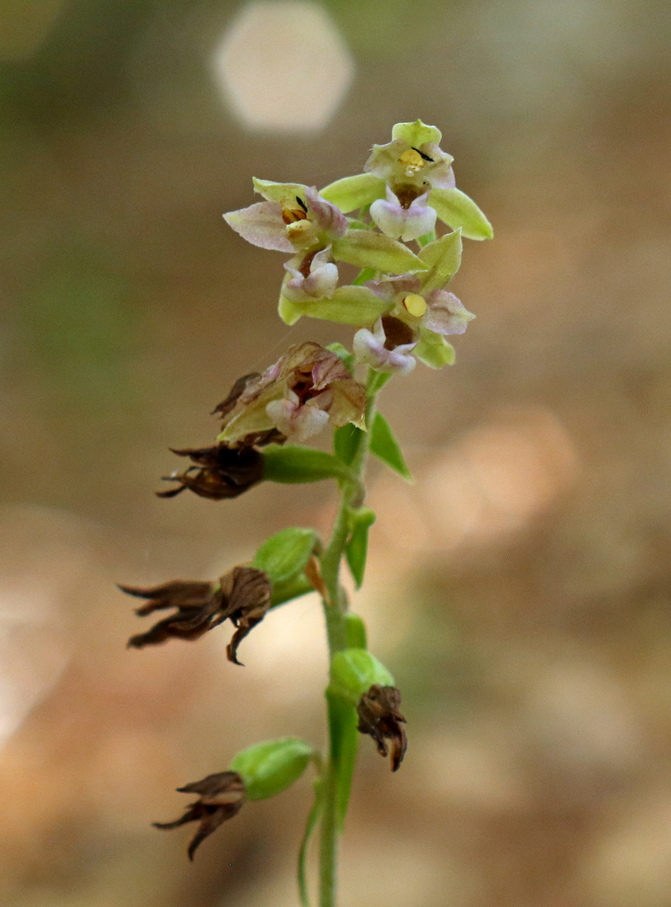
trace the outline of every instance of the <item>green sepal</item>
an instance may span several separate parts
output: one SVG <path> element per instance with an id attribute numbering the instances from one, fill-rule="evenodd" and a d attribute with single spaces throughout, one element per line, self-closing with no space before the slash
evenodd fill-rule
<path id="1" fill-rule="evenodd" d="M 346 549 L 346 559 L 357 589 L 362 585 L 365 570 L 368 545 L 368 536 L 370 528 L 376 520 L 376 513 L 366 506 L 349 510 L 350 535 Z"/>
<path id="2" fill-rule="evenodd" d="M 361 442 L 364 432 L 351 423 L 335 430 L 333 436 L 335 455 L 349 466 L 352 463 Z"/>
<path id="3" fill-rule="evenodd" d="M 312 482 L 330 478 L 348 481 L 358 486 L 360 482 L 355 473 L 339 458 L 324 451 L 300 445 L 284 444 L 286 445 L 270 445 L 263 449 L 264 470 L 263 479 L 285 484 L 292 484 Z"/>
<path id="4" fill-rule="evenodd" d="M 418 147 L 428 142 L 431 142 L 439 145 L 442 137 L 442 133 L 437 127 L 425 124 L 419 119 L 413 122 L 398 123 L 393 126 L 392 131 L 392 140 L 401 139 L 407 142 L 410 146 Z"/>
<path id="5" fill-rule="evenodd" d="M 337 180 L 320 190 L 320 196 L 338 207 L 342 212 L 347 213 L 370 204 L 379 198 L 385 198 L 385 181 L 367 172 Z"/>
<path id="6" fill-rule="evenodd" d="M 287 737 L 255 744 L 237 754 L 231 762 L 230 768 L 242 777 L 248 800 L 259 800 L 274 796 L 280 793 L 294 783 L 303 773 L 309 762 L 315 755 L 314 748 L 298 738 Z"/>
<path id="7" fill-rule="evenodd" d="M 406 246 L 386 235 L 368 230 L 350 230 L 343 238 L 333 240 L 332 253 L 335 260 L 342 261 L 363 268 L 371 267 L 387 273 L 395 274 L 414 273 L 426 269 L 424 263 Z"/>
<path id="8" fill-rule="evenodd" d="M 422 293 L 425 294 L 435 289 L 442 289 L 451 279 L 458 270 L 461 262 L 462 248 L 462 232 L 460 228 L 428 244 L 421 249 L 419 256 L 428 269 L 422 276 Z"/>
<path id="9" fill-rule="evenodd" d="M 483 212 L 471 198 L 461 191 L 455 188 L 433 188 L 429 196 L 428 204 L 435 209 L 439 218 L 454 230 L 460 226 L 465 237 L 476 240 L 491 239 L 493 235 L 493 228 Z"/>
<path id="10" fill-rule="evenodd" d="M 271 202 L 280 203 L 284 201 L 294 201 L 296 196 L 301 197 L 304 195 L 306 187 L 304 184 L 286 183 L 282 183 L 260 179 L 253 177 L 253 184 L 255 191 Z"/>
<path id="11" fill-rule="evenodd" d="M 346 285 L 336 289 L 332 297 L 295 302 L 289 300 L 285 295 L 281 294 L 278 309 L 280 316 L 285 323 L 292 325 L 302 316 L 310 317 L 355 326 L 372 325 L 381 315 L 391 307 L 390 303 L 382 299 L 365 286 Z"/>
<path id="12" fill-rule="evenodd" d="M 311 555 L 320 544 L 315 530 L 297 527 L 290 527 L 279 531 L 264 542 L 257 551 L 252 564 L 256 569 L 263 570 L 268 576 L 273 587 L 287 584 L 301 574 Z"/>
<path id="13" fill-rule="evenodd" d="M 412 352 L 418 359 L 428 366 L 435 369 L 439 369 L 447 365 L 451 365 L 455 362 L 456 354 L 454 348 L 443 336 L 420 327 L 420 341 Z"/>
<path id="14" fill-rule="evenodd" d="M 344 616 L 346 644 L 348 648 L 367 649 L 367 634 L 365 625 L 361 617 L 351 611 L 347 611 Z"/>
<path id="15" fill-rule="evenodd" d="M 360 648 L 349 648 L 335 653 L 331 660 L 331 681 L 329 687 L 329 691 L 345 700 L 356 708 L 362 695 L 368 691 L 372 685 L 393 686 L 394 680 L 391 674 L 385 666 L 367 650 Z"/>
<path id="16" fill-rule="evenodd" d="M 370 434 L 370 451 L 384 463 L 410 483 L 415 482 L 403 456 L 400 446 L 393 433 L 389 424 L 379 411 L 375 415 Z"/>
<path id="17" fill-rule="evenodd" d="M 326 344 L 326 349 L 335 353 L 344 364 L 350 373 L 350 375 L 353 375 L 355 366 L 355 359 L 353 353 L 348 350 L 344 345 L 336 341 L 327 345 Z"/>

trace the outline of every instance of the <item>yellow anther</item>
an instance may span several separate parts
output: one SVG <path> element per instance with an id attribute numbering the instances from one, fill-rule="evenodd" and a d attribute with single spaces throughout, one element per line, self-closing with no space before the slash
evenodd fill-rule
<path id="1" fill-rule="evenodd" d="M 423 168 L 425 163 L 420 153 L 413 148 L 408 148 L 399 156 L 399 163 L 405 168 L 406 176 L 412 176 Z"/>
<path id="2" fill-rule="evenodd" d="M 427 310 L 427 304 L 424 298 L 417 294 L 410 294 L 404 298 L 403 303 L 404 306 L 411 316 L 421 318 Z"/>

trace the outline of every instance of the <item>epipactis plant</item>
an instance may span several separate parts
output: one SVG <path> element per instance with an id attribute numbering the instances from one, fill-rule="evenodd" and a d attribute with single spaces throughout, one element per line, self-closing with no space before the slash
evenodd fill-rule
<path id="1" fill-rule="evenodd" d="M 301 483 L 333 478 L 339 487 L 340 507 L 329 539 L 324 542 L 312 528 L 287 527 L 264 541 L 248 564 L 238 565 L 215 581 L 173 581 L 151 588 L 121 587 L 124 592 L 145 600 L 136 614 L 171 611 L 150 629 L 130 638 L 128 645 L 138 649 L 174 638 L 194 640 L 229 619 L 234 628 L 226 656 L 238 666 L 238 646 L 269 611 L 315 589 L 322 598 L 330 658 L 330 678 L 325 692 L 330 743 L 323 755 L 310 743 L 291 737 L 254 744 L 230 759 L 229 768 L 177 789 L 198 796 L 178 820 L 154 825 L 170 829 L 192 821 L 199 825 L 187 851 L 191 859 L 200 843 L 247 802 L 278 795 L 313 765 L 315 797 L 299 852 L 298 875 L 301 903 L 309 905 L 306 864 L 309 839 L 320 825 L 319 907 L 335 907 L 337 845 L 346 815 L 359 734 L 369 735 L 396 772 L 408 747 L 400 693 L 386 667 L 368 650 L 364 623 L 351 609 L 340 579 L 341 562 L 346 561 L 357 589 L 364 578 L 369 530 L 376 516 L 365 504 L 364 469 L 369 451 L 407 480 L 411 478 L 398 442 L 377 406 L 378 393 L 393 375 L 407 376 L 419 361 L 436 370 L 455 361 L 449 336 L 463 334 L 473 316 L 447 287 L 460 265 L 463 238 L 491 238 L 493 228 L 475 203 L 455 186 L 451 156 L 440 148 L 441 131 L 419 121 L 395 125 L 389 143 L 374 146 L 361 174 L 346 177 L 322 188 L 254 179 L 254 189 L 264 200 L 223 216 L 229 226 L 251 244 L 287 254 L 278 302 L 280 318 L 290 326 L 303 316 L 355 327 L 351 348 L 307 342 L 293 346 L 263 372 L 241 376 L 214 412 L 221 420 L 221 430 L 212 446 L 173 451 L 191 462 L 184 472 L 166 477 L 173 485 L 159 496 L 172 497 L 186 490 L 213 500 L 236 497 L 262 481 Z M 328 426 L 333 432 L 333 453 L 306 445 Z M 342 263 L 362 269 L 350 284 L 343 279 Z"/>

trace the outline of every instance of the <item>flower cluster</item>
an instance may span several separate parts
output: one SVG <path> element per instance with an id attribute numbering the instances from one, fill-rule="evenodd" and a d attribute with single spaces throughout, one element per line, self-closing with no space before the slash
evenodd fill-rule
<path id="1" fill-rule="evenodd" d="M 491 226 L 473 200 L 456 188 L 451 156 L 440 149 L 441 131 L 419 121 L 395 125 L 390 143 L 374 146 L 361 174 L 343 178 L 317 192 L 316 187 L 254 179 L 254 188 L 266 200 L 224 215 L 226 222 L 247 241 L 262 248 L 291 253 L 280 293 L 279 313 L 289 325 L 304 316 L 357 326 L 353 342 L 355 360 L 383 372 L 410 373 L 418 360 L 436 369 L 454 361 L 454 351 L 446 337 L 463 333 L 473 316 L 453 293 L 445 289 L 460 265 L 462 235 L 480 240 L 492 236 Z M 367 280 L 343 283 L 341 264 L 352 264 L 365 269 Z M 435 229 L 438 220 L 452 229 L 439 239 Z M 416 242 L 414 251 L 406 244 Z"/>

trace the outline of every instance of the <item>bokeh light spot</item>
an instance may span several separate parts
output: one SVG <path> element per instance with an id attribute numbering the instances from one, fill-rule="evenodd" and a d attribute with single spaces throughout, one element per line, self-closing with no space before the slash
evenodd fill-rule
<path id="1" fill-rule="evenodd" d="M 237 115 L 246 125 L 256 128 L 275 130 L 317 130 L 323 128 L 334 115 L 352 79 L 354 67 L 349 51 L 325 10 L 313 2 L 254 2 L 245 6 L 228 31 L 215 53 L 213 62 L 216 81 L 230 101 Z"/>

